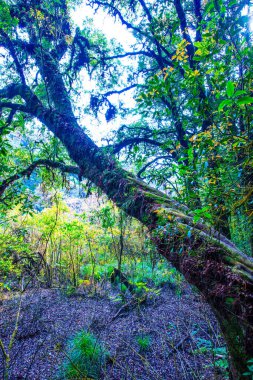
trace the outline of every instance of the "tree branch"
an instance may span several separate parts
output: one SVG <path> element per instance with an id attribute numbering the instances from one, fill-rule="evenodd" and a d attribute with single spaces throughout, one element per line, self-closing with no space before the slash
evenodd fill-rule
<path id="1" fill-rule="evenodd" d="M 171 54 L 157 39 L 154 32 L 152 24 L 153 20 L 153 18 L 144 0 L 139 0 L 139 2 L 141 5 L 146 15 L 151 26 L 151 29 L 154 42 L 158 52 L 157 62 L 159 63 L 161 69 L 162 69 L 164 65 L 163 64 L 164 58 L 162 55 L 162 50 L 166 55 L 168 58 L 169 56 L 170 60 L 173 54 Z M 174 67 L 173 63 L 170 63 L 170 67 Z"/>
<path id="2" fill-rule="evenodd" d="M 145 33 L 140 29 L 132 25 L 132 24 L 125 20 L 120 11 L 115 7 L 111 4 L 106 3 L 102 1 L 96 1 L 96 5 L 99 6 L 106 7 L 110 10 L 114 17 L 118 16 L 118 17 L 123 25 L 124 25 L 129 29 L 131 29 L 137 32 L 146 37 L 147 37 L 146 33 Z"/>
<path id="3" fill-rule="evenodd" d="M 137 177 L 141 179 L 141 174 L 150 166 L 157 161 L 161 159 L 168 159 L 170 158 L 171 160 L 172 156 L 170 155 L 165 155 L 163 156 L 158 156 L 152 160 L 142 167 L 138 173 L 137 172 Z"/>
<path id="4" fill-rule="evenodd" d="M 104 57 L 103 59 L 104 61 L 113 59 L 129 57 L 130 56 L 145 55 L 149 57 L 152 57 L 152 54 L 143 50 L 135 52 L 127 52 L 123 54 L 113 55 L 115 56 Z"/>
<path id="5" fill-rule="evenodd" d="M 8 187 L 13 183 L 18 180 L 22 177 L 26 176 L 29 178 L 33 171 L 38 167 L 49 167 L 54 169 L 58 169 L 62 172 L 71 174 L 75 174 L 79 175 L 80 171 L 79 167 L 74 166 L 66 165 L 60 162 L 56 162 L 46 159 L 41 159 L 34 162 L 25 169 L 19 172 L 4 180 L 0 183 L 0 196 L 3 194 L 7 187 Z"/>
<path id="6" fill-rule="evenodd" d="M 8 108 L 14 111 L 20 111 L 28 113 L 28 109 L 25 105 L 16 103 L 8 102 L 0 102 L 0 109 L 4 108 Z M 10 123 L 9 121 L 9 123 L 7 122 L 9 125 Z"/>
<path id="7" fill-rule="evenodd" d="M 197 20 L 196 31 L 196 36 L 195 41 L 201 41 L 202 39 L 201 31 L 200 29 L 200 25 L 202 20 L 201 7 L 201 0 L 194 0 L 194 5 L 195 15 Z"/>
<path id="8" fill-rule="evenodd" d="M 186 47 L 187 52 L 189 57 L 189 62 L 192 69 L 193 67 L 193 58 L 195 49 L 192 42 L 191 38 L 187 30 L 187 24 L 185 12 L 182 6 L 181 1 L 182 0 L 174 0 L 174 4 L 180 21 L 180 26 L 183 37 L 189 44 Z"/>
<path id="9" fill-rule="evenodd" d="M 138 86 L 138 84 L 133 84 L 129 86 L 120 90 L 115 90 L 109 91 L 106 93 L 102 94 L 103 97 L 105 97 L 115 94 L 120 94 L 130 90 Z"/>
<path id="10" fill-rule="evenodd" d="M 114 145 L 106 147 L 107 148 L 113 148 L 113 154 L 116 154 L 120 152 L 121 150 L 130 145 L 144 143 L 160 147 L 164 144 L 158 141 L 143 137 L 136 137 L 134 138 L 128 138 Z"/>
<path id="11" fill-rule="evenodd" d="M 29 114 L 36 117 L 41 120 L 41 116 L 49 110 L 45 108 L 39 99 L 27 85 L 19 84 L 11 83 L 13 84 L 8 85 L 0 90 L 0 98 L 13 99 L 16 95 L 21 97 L 26 101 L 26 105 L 19 104 L 10 102 L 4 102 L 0 103 L 1 107 L 9 108 L 15 110 L 19 110 Z"/>
<path id="12" fill-rule="evenodd" d="M 104 7 L 109 9 L 115 18 L 117 15 L 120 21 L 121 21 L 122 25 L 124 25 L 129 29 L 131 29 L 136 32 L 148 39 L 148 40 L 153 42 L 156 46 L 158 50 L 159 56 L 157 56 L 157 59 L 164 59 L 160 54 L 159 48 L 160 49 L 165 53 L 167 57 L 171 58 L 173 54 L 170 53 L 164 46 L 160 45 L 160 44 L 154 36 L 153 32 L 152 35 L 148 35 L 147 33 L 142 31 L 142 30 L 126 20 L 118 9 L 111 4 L 106 3 L 102 1 L 96 1 L 96 5 Z M 162 70 L 163 63 L 160 61 L 159 65 Z"/>
<path id="13" fill-rule="evenodd" d="M 4 41 L 1 43 L 3 47 L 4 47 L 8 50 L 12 57 L 16 67 L 17 71 L 18 75 L 19 74 L 22 84 L 25 85 L 26 83 L 26 82 L 23 70 L 21 65 L 17 57 L 16 51 L 12 41 L 9 37 L 8 34 L 1 29 L 0 31 L 0 35 L 4 37 Z"/>

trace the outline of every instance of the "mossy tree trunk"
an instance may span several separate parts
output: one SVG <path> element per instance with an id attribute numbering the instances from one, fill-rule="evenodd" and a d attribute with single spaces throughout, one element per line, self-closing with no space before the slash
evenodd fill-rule
<path id="1" fill-rule="evenodd" d="M 246 256 L 231 242 L 225 237 L 206 225 L 199 223 L 194 223 L 193 219 L 187 209 L 171 199 L 161 192 L 136 179 L 129 173 L 118 166 L 111 156 L 106 154 L 96 146 L 70 116 L 53 114 L 48 122 L 49 115 L 41 119 L 65 145 L 71 158 L 77 163 L 83 175 L 88 178 L 105 192 L 108 196 L 113 201 L 128 214 L 136 218 L 148 227 L 160 253 L 170 261 L 185 277 L 189 282 L 198 288 L 212 307 L 219 321 L 226 340 L 231 357 L 232 367 L 232 379 L 240 379 L 246 370 L 247 360 L 253 357 L 253 263 L 252 258 Z"/>
<path id="2" fill-rule="evenodd" d="M 78 124 L 72 110 L 72 106 L 59 69 L 59 62 L 67 47 L 64 41 L 57 50 L 49 52 L 43 51 L 43 60 L 40 51 L 31 45 L 26 53 L 31 55 L 35 62 L 46 86 L 51 105 L 47 108 L 29 87 L 23 82 L 19 84 L 13 83 L 0 90 L 0 97 L 10 100 L 5 107 L 22 111 L 40 120 L 62 143 L 66 148 L 70 157 L 80 168 L 80 175 L 87 178 L 104 191 L 108 197 L 127 213 L 136 218 L 148 227 L 160 253 L 168 259 L 185 277 L 190 283 L 195 285 L 202 293 L 216 314 L 227 342 L 232 361 L 232 375 L 234 379 L 242 379 L 242 374 L 246 369 L 246 361 L 253 356 L 253 261 L 237 249 L 230 241 L 207 226 L 200 223 L 196 224 L 186 208 L 172 200 L 161 192 L 151 188 L 143 182 L 136 179 L 117 164 L 112 155 L 99 148 L 95 144 Z M 23 99 L 23 104 L 11 104 L 12 99 L 18 96 Z M 32 33 L 31 40 L 36 37 Z M 27 42 L 23 42 L 23 50 Z"/>

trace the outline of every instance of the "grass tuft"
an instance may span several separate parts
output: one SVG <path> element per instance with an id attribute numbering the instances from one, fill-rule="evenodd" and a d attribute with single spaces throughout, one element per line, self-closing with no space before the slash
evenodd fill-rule
<path id="1" fill-rule="evenodd" d="M 108 356 L 108 353 L 103 346 L 94 335 L 84 330 L 77 333 L 73 337 L 69 342 L 65 354 L 66 358 L 63 364 L 60 375 L 61 380 L 75 380 L 94 379 L 98 379 L 102 368 L 105 364 L 106 360 Z"/>

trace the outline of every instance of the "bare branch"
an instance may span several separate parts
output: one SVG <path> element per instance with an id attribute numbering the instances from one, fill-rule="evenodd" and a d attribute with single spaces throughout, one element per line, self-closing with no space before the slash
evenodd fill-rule
<path id="1" fill-rule="evenodd" d="M 105 97 L 115 94 L 120 94 L 130 90 L 138 86 L 138 84 L 133 84 L 129 86 L 120 90 L 116 90 L 110 91 L 101 95 L 103 95 L 103 97 Z"/>
<path id="2" fill-rule="evenodd" d="M 163 156 L 158 156 L 152 160 L 142 167 L 138 173 L 137 172 L 137 177 L 141 179 L 141 174 L 150 166 L 154 163 L 161 159 L 170 159 L 173 157 L 170 155 L 165 155 Z"/>
<path id="3" fill-rule="evenodd" d="M 62 172 L 71 174 L 75 174 L 79 175 L 80 171 L 79 167 L 74 166 L 66 165 L 65 164 L 60 162 L 56 162 L 46 159 L 41 159 L 34 162 L 25 169 L 19 172 L 4 180 L 0 184 L 0 196 L 3 194 L 7 187 L 8 187 L 16 181 L 23 177 L 27 176 L 29 178 L 33 171 L 38 167 L 49 167 L 54 169 L 58 169 Z"/>
<path id="4" fill-rule="evenodd" d="M 152 54 L 143 50 L 135 52 L 127 52 L 123 54 L 113 55 L 115 56 L 110 56 L 103 58 L 104 61 L 114 59 L 129 57 L 130 56 L 145 55 L 149 57 L 152 57 Z"/>
<path id="5" fill-rule="evenodd" d="M 128 146 L 136 144 L 144 143 L 160 147 L 164 144 L 158 141 L 143 137 L 136 137 L 134 138 L 128 138 L 112 146 L 109 146 L 109 148 L 113 148 L 113 154 L 117 154 L 118 153 L 123 149 Z"/>

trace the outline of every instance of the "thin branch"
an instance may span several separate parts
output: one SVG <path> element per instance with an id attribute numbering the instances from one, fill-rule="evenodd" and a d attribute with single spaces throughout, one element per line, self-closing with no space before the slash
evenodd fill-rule
<path id="1" fill-rule="evenodd" d="M 15 109 L 11 109 L 11 110 L 5 123 L 0 129 L 0 136 L 7 127 L 10 126 L 11 123 L 15 115 L 16 111 Z M 1 102 L 0 105 L 0 111 L 2 107 L 1 106 Z"/>
<path id="2" fill-rule="evenodd" d="M 192 334 L 190 331 L 187 335 L 183 336 L 183 338 L 175 345 L 176 346 L 172 345 L 172 349 L 166 354 L 169 356 L 171 355 L 181 347 L 186 340 L 191 339 L 192 339 Z"/>
<path id="3" fill-rule="evenodd" d="M 16 111 L 29 112 L 28 108 L 25 105 L 16 103 L 8 102 L 0 102 L 0 109 L 4 108 L 8 108 L 12 110 L 13 112 Z M 8 120 L 11 115 L 12 114 L 10 114 L 8 118 Z M 9 121 L 8 123 L 10 124 Z"/>
<path id="4" fill-rule="evenodd" d="M 117 154 L 118 153 L 124 148 L 130 145 L 144 143 L 160 147 L 164 144 L 163 143 L 147 138 L 141 137 L 137 137 L 135 138 L 128 138 L 112 146 L 109 146 L 109 148 L 113 148 L 113 154 Z"/>
<path id="5" fill-rule="evenodd" d="M 21 80 L 22 84 L 25 85 L 26 83 L 26 82 L 23 70 L 21 65 L 19 61 L 16 53 L 15 48 L 12 41 L 9 37 L 8 34 L 1 29 L 0 32 L 0 36 L 1 34 L 4 38 L 4 43 L 3 41 L 2 46 L 6 48 L 8 50 L 12 57 L 15 64 L 16 68 Z"/>
<path id="6" fill-rule="evenodd" d="M 38 117 L 36 118 L 41 119 L 42 115 L 46 113 L 49 110 L 45 107 L 43 105 L 39 99 L 30 88 L 29 86 L 21 84 L 11 83 L 13 84 L 8 85 L 0 90 L 0 98 L 13 99 L 16 95 L 21 97 L 26 101 L 26 105 L 19 104 L 8 102 L 1 102 L 2 107 L 18 110 L 28 113 L 33 116 Z"/>
<path id="7" fill-rule="evenodd" d="M 135 52 L 127 52 L 123 54 L 120 54 L 112 56 L 104 57 L 103 59 L 104 61 L 109 60 L 120 58 L 125 58 L 125 57 L 141 55 L 145 55 L 149 57 L 152 57 L 152 54 L 149 52 L 147 52 L 143 50 Z"/>
<path id="8" fill-rule="evenodd" d="M 137 177 L 141 179 L 141 174 L 150 166 L 154 163 L 161 159 L 170 159 L 173 157 L 170 155 L 165 155 L 163 156 L 158 156 L 152 160 L 142 167 L 138 173 L 137 172 Z"/>
<path id="9" fill-rule="evenodd" d="M 177 13 L 180 23 L 180 27 L 183 37 L 188 43 L 188 44 L 186 47 L 187 52 L 189 57 L 189 62 L 192 69 L 194 65 L 193 61 L 193 58 L 195 50 L 190 36 L 188 32 L 187 26 L 187 22 L 185 12 L 181 3 L 181 0 L 174 0 L 174 3 Z"/>
<path id="10" fill-rule="evenodd" d="M 2 339 L 0 339 L 0 349 L 2 353 L 3 357 L 5 361 L 8 359 L 8 354 L 5 349 L 4 346 Z"/>
<path id="11" fill-rule="evenodd" d="M 153 18 L 144 0 L 139 0 L 139 2 L 141 5 L 147 16 L 149 22 L 152 23 Z"/>
<path id="12" fill-rule="evenodd" d="M 3 194 L 7 187 L 8 187 L 13 183 L 21 178 L 25 176 L 29 177 L 32 173 L 37 167 L 49 167 L 54 169 L 58 169 L 64 173 L 75 174 L 79 175 L 80 171 L 79 167 L 74 166 L 66 165 L 65 164 L 60 162 L 56 162 L 46 159 L 41 159 L 34 162 L 25 169 L 21 171 L 2 181 L 0 185 L 0 196 Z"/>
<path id="13" fill-rule="evenodd" d="M 105 97 L 115 94 L 120 94 L 130 90 L 138 86 L 138 84 L 133 84 L 123 89 L 119 90 L 115 90 L 109 91 L 107 93 L 101 94 Z"/>
<path id="14" fill-rule="evenodd" d="M 11 124 L 16 112 L 16 110 L 12 109 L 11 110 L 6 121 L 5 126 L 6 127 L 7 127 Z"/>
<path id="15" fill-rule="evenodd" d="M 110 13 L 110 10 L 114 17 L 118 16 L 119 20 L 121 21 L 122 25 L 124 25 L 129 29 L 131 29 L 136 32 L 143 36 L 154 43 L 158 49 L 157 43 L 158 44 L 160 49 L 165 53 L 167 57 L 171 58 L 173 54 L 172 54 L 163 46 L 158 42 L 152 32 L 152 35 L 148 35 L 148 34 L 132 24 L 126 20 L 118 9 L 111 4 L 106 3 L 102 1 L 96 1 L 96 6 L 108 7 Z M 160 62 L 160 66 L 163 66 L 162 62 Z M 164 59 L 160 56 L 160 51 L 159 54 L 159 58 L 160 58 Z M 158 60 L 158 55 L 157 58 Z"/>
<path id="16" fill-rule="evenodd" d="M 125 19 L 124 18 L 119 10 L 111 4 L 106 3 L 102 1 L 96 1 L 96 5 L 104 7 L 108 7 L 112 13 L 114 17 L 118 16 L 118 17 L 123 25 L 124 25 L 129 29 L 131 29 L 137 32 L 146 37 L 147 37 L 146 33 L 145 33 L 140 29 L 134 26 Z"/>
<path id="17" fill-rule="evenodd" d="M 197 20 L 196 31 L 196 35 L 195 42 L 200 41 L 202 40 L 202 36 L 200 28 L 201 28 L 202 15 L 201 12 L 201 0 L 194 0 L 194 5 L 195 15 Z"/>
<path id="18" fill-rule="evenodd" d="M 155 34 L 153 26 L 153 18 L 150 11 L 146 4 L 144 0 L 139 0 L 139 2 L 141 5 L 147 17 L 151 27 L 150 29 L 152 34 L 153 40 L 154 43 L 157 49 L 158 55 L 156 58 L 157 61 L 160 67 L 160 69 L 163 69 L 166 63 L 162 53 L 163 52 L 165 53 L 167 57 L 172 58 L 172 54 L 159 42 Z M 169 64 L 169 66 L 174 67 L 174 65 L 171 61 Z"/>

